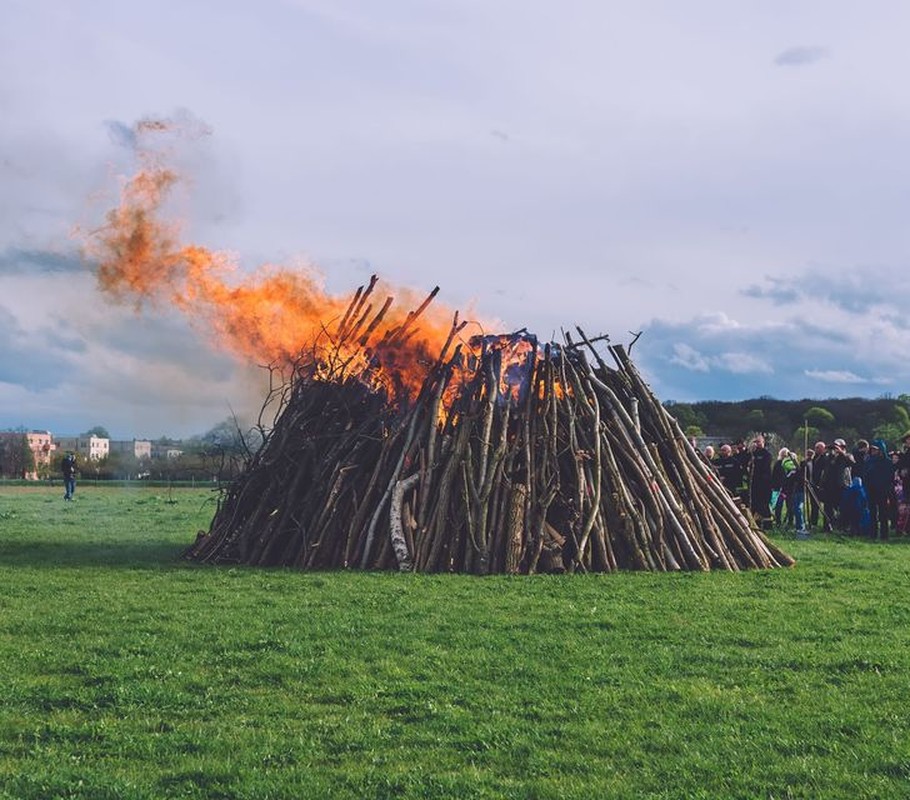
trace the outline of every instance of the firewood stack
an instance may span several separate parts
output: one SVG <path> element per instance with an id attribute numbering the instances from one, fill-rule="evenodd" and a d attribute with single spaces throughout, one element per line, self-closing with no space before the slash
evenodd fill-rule
<path id="1" fill-rule="evenodd" d="M 374 283 L 358 291 L 338 329 L 296 365 L 274 425 L 240 477 L 223 494 L 209 530 L 186 553 L 201 562 L 289 566 L 308 570 L 341 568 L 468 572 L 473 574 L 637 570 L 734 570 L 792 565 L 794 560 L 774 545 L 727 492 L 641 378 L 623 346 L 605 344 L 614 364 L 609 366 L 583 331 L 561 343 L 541 343 L 527 333 L 478 337 L 455 344 L 464 326 L 456 315 L 449 336 L 434 361 L 424 364 L 422 386 L 410 397 L 388 364 L 395 361 L 396 345 L 411 338 L 424 303 L 403 325 L 376 338 L 387 303 L 376 315 L 369 309 Z"/>

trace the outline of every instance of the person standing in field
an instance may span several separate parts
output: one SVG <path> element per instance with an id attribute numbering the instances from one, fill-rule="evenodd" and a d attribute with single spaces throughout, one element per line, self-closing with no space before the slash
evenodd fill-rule
<path id="1" fill-rule="evenodd" d="M 796 474 L 792 484 L 792 494 L 788 499 L 788 515 L 791 510 L 794 516 L 797 535 L 804 536 L 808 534 L 807 520 L 805 514 L 805 507 L 806 495 L 812 461 L 814 454 L 814 449 L 806 452 L 805 458 L 799 461 Z"/>
<path id="2" fill-rule="evenodd" d="M 751 446 L 751 458 L 749 470 L 749 506 L 760 525 L 764 528 L 770 527 L 771 515 L 770 503 L 772 490 L 772 454 L 766 449 L 764 436 L 760 434 L 754 437 Z"/>
<path id="3" fill-rule="evenodd" d="M 68 452 L 64 457 L 61 463 L 61 469 L 63 477 L 65 491 L 64 500 L 68 501 L 72 500 L 75 492 L 76 476 L 76 460 L 75 456 L 72 452 Z"/>
<path id="4" fill-rule="evenodd" d="M 787 510 L 785 521 L 786 525 L 792 525 L 794 517 L 793 495 L 799 466 L 792 452 L 787 448 L 781 448 L 778 457 L 772 469 L 771 481 L 774 517 L 774 523 L 777 528 L 782 525 L 783 510 L 785 503 Z M 778 493 L 774 499 L 774 491 Z"/>
<path id="5" fill-rule="evenodd" d="M 821 498 L 826 519 L 826 524 L 843 531 L 844 525 L 841 518 L 845 509 L 842 505 L 846 497 L 845 490 L 852 485 L 852 468 L 855 462 L 851 453 L 847 452 L 845 439 L 839 438 L 834 440 L 831 450 L 833 454 L 827 464 L 822 480 Z"/>
<path id="6" fill-rule="evenodd" d="M 742 481 L 742 472 L 739 463 L 735 457 L 732 448 L 730 444 L 724 443 L 720 447 L 718 456 L 714 459 L 712 463 L 722 483 L 733 498 L 738 497 Z"/>
<path id="7" fill-rule="evenodd" d="M 896 500 L 894 485 L 895 466 L 888 453 L 885 442 L 879 439 L 872 442 L 869 449 L 869 453 L 864 462 L 862 476 L 867 491 L 871 521 L 870 536 L 874 539 L 888 540 L 889 521 L 893 519 Z"/>
<path id="8" fill-rule="evenodd" d="M 812 450 L 807 452 L 807 460 L 806 507 L 807 528 L 817 528 L 821 510 L 821 489 L 824 470 L 828 460 L 827 445 L 820 441 L 815 444 Z"/>

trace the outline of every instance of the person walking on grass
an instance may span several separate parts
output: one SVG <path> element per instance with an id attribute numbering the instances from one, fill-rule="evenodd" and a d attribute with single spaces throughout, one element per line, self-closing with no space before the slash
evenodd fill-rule
<path id="1" fill-rule="evenodd" d="M 65 492 L 64 501 L 72 501 L 75 492 L 76 478 L 76 460 L 75 456 L 72 452 L 68 452 L 64 457 L 61 463 L 61 469 L 63 477 Z"/>

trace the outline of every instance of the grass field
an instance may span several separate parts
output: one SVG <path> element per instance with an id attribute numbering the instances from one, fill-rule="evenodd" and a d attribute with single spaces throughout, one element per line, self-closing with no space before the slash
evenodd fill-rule
<path id="1" fill-rule="evenodd" d="M 907 798 L 910 794 L 910 546 L 902 541 L 879 544 L 829 537 L 784 543 L 799 562 L 794 569 L 740 574 L 640 574 L 519 578 L 336 573 L 201 567 L 179 561 L 179 553 L 213 514 L 212 495 L 202 490 L 80 488 L 73 504 L 65 504 L 58 489 L 0 488 L 0 797 L 5 798 L 667 798 Z"/>

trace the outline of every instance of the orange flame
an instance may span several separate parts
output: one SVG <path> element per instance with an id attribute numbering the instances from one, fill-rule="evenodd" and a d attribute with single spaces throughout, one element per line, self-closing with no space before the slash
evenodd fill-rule
<path id="1" fill-rule="evenodd" d="M 97 263 L 98 287 L 118 301 L 133 301 L 138 309 L 146 302 L 171 304 L 200 321 L 207 322 L 217 342 L 238 356 L 280 366 L 298 365 L 309 357 L 318 362 L 318 348 L 332 348 L 331 334 L 349 306 L 350 298 L 328 295 L 314 275 L 277 267 L 260 267 L 252 276 L 237 281 L 237 266 L 226 254 L 181 242 L 179 225 L 164 218 L 163 205 L 180 178 L 176 171 L 163 163 L 161 156 L 145 144 L 147 137 L 174 131 L 175 123 L 168 120 L 145 119 L 134 125 L 141 168 L 123 184 L 119 205 L 107 213 L 105 224 L 90 236 L 84 249 Z M 428 310 L 409 326 L 409 335 L 389 344 L 382 335 L 408 321 L 407 311 L 390 306 L 380 325 L 358 338 L 359 358 L 371 358 L 370 369 L 384 373 L 379 381 L 413 396 L 427 374 L 427 364 L 434 362 L 452 328 L 453 311 L 437 306 Z M 396 292 L 407 308 L 415 304 L 416 294 L 406 290 Z"/>

